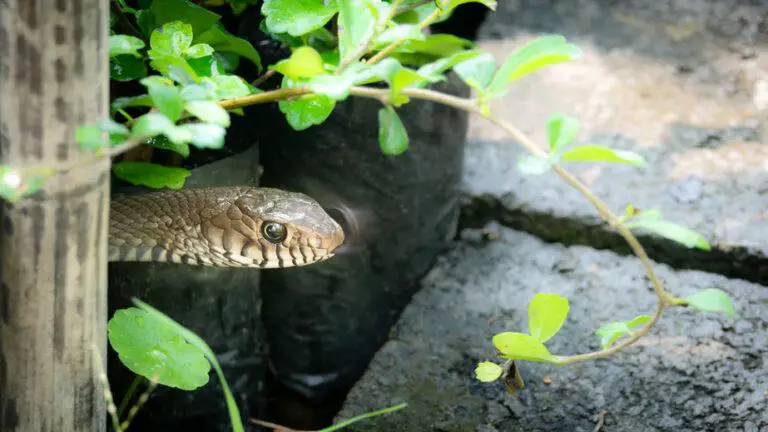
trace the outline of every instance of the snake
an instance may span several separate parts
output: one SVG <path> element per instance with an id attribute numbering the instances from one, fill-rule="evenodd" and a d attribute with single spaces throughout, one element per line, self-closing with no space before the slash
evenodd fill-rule
<path id="1" fill-rule="evenodd" d="M 108 257 L 110 262 L 162 262 L 202 266 L 268 269 L 305 266 L 330 259 L 344 242 L 344 230 L 316 200 L 302 193 L 267 187 L 229 187 L 166 189 L 138 194 L 117 194 L 112 200 L 110 208 L 108 238 Z"/>

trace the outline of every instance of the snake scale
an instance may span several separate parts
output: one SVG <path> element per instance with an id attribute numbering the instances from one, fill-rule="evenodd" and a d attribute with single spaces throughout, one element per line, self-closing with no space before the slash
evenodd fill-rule
<path id="1" fill-rule="evenodd" d="M 261 187 L 219 187 L 193 189 L 165 190 L 133 195 L 119 195 L 113 198 L 110 211 L 108 249 L 109 261 L 150 261 L 221 267 L 237 267 L 266 269 L 303 266 L 329 259 L 344 241 L 344 230 L 313 198 L 300 193 Z"/>

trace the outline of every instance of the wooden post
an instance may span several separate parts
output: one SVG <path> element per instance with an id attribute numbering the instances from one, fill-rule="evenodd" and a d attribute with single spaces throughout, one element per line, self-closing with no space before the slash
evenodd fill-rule
<path id="1" fill-rule="evenodd" d="M 26 167 L 30 166 L 71 167 L 48 180 L 41 191 L 13 204 L 3 203 L 0 235 L 0 432 L 78 431 L 104 431 L 106 411 L 102 387 L 93 358 L 93 345 L 105 365 L 106 361 L 106 309 L 107 267 L 106 241 L 108 220 L 110 160 L 106 159 L 96 161 L 75 143 L 75 129 L 79 124 L 96 122 L 108 116 L 108 0 L 0 0 L 0 163 L 5 166 Z M 88 161 L 92 163 L 73 168 L 77 161 Z"/>

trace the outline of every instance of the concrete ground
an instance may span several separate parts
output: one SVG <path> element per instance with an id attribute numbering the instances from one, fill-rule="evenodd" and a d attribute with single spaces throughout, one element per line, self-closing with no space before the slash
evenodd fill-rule
<path id="1" fill-rule="evenodd" d="M 492 335 L 501 331 L 526 331 L 526 304 L 536 292 L 555 292 L 570 297 L 572 312 L 560 334 L 547 344 L 554 353 L 573 354 L 598 348 L 594 330 L 604 323 L 651 311 L 655 300 L 638 260 L 628 255 L 622 241 L 602 226 L 590 206 L 554 175 L 524 177 L 515 170 L 518 147 L 499 130 L 479 118 L 472 121 L 466 161 L 464 231 L 455 248 L 440 260 L 359 383 L 351 392 L 339 420 L 406 400 L 410 405 L 406 410 L 347 429 L 353 431 L 593 431 L 599 412 L 607 412 L 603 431 L 768 431 L 768 205 L 768 142 L 765 138 L 768 97 L 768 4 L 745 1 L 670 0 L 651 2 L 504 0 L 481 27 L 479 45 L 502 61 L 513 49 L 540 33 L 561 33 L 584 50 L 583 59 L 546 70 L 520 81 L 506 97 L 494 104 L 494 110 L 543 144 L 546 118 L 555 111 L 578 117 L 584 124 L 581 140 L 636 151 L 650 161 L 648 169 L 586 164 L 569 167 L 618 213 L 628 204 L 661 209 L 666 218 L 697 230 L 709 239 L 714 249 L 709 253 L 692 251 L 666 241 L 642 238 L 668 288 L 679 296 L 713 285 L 730 293 L 741 316 L 737 320 L 685 310 L 669 310 L 653 334 L 625 353 L 600 361 L 560 368 L 525 362 L 519 364 L 528 388 L 517 395 L 508 395 L 500 385 L 478 383 L 472 376 L 476 363 L 493 357 Z M 492 226 L 500 240 L 488 241 L 479 230 L 496 220 L 507 227 Z"/>

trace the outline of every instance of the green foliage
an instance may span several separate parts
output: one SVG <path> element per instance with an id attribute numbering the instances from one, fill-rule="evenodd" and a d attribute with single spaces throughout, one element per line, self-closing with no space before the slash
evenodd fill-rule
<path id="1" fill-rule="evenodd" d="M 381 149 L 384 154 L 392 156 L 400 155 L 407 150 L 409 140 L 406 129 L 396 111 L 390 105 L 380 109 L 378 114 L 379 124 L 379 140 Z"/>
<path id="2" fill-rule="evenodd" d="M 490 382 L 494 381 L 498 379 L 502 376 L 503 372 L 503 368 L 495 363 L 487 361 L 479 363 L 475 370 L 475 375 L 479 381 L 486 382 Z"/>
<path id="3" fill-rule="evenodd" d="M 148 379 L 156 379 L 158 383 L 183 390 L 193 390 L 207 384 L 210 365 L 201 350 L 187 342 L 181 334 L 154 315 L 137 308 L 119 309 L 108 322 L 108 339 L 113 349 L 117 352 L 122 363 L 133 372 Z"/>
<path id="4" fill-rule="evenodd" d="M 716 288 L 707 288 L 683 298 L 680 303 L 702 311 L 723 313 L 730 318 L 734 319 L 738 317 L 733 302 L 729 295 L 723 291 Z"/>
<path id="5" fill-rule="evenodd" d="M 186 169 L 174 167 L 167 167 L 151 163 L 135 161 L 124 161 L 113 164 L 113 173 L 119 178 L 135 185 L 145 186 L 158 189 L 162 188 L 179 189 L 183 186 L 185 180 L 191 173 Z"/>
<path id="6" fill-rule="evenodd" d="M 265 23 L 269 32 L 276 34 L 286 33 L 297 37 L 305 35 L 324 26 L 335 16 L 338 11 L 337 0 L 326 1 L 322 0 L 264 0 L 261 11 L 266 18 Z"/>
<path id="7" fill-rule="evenodd" d="M 523 173 L 529 175 L 538 175 L 547 172 L 556 164 L 567 162 L 602 162 L 634 165 L 640 167 L 646 166 L 646 161 L 642 156 L 629 151 L 612 149 L 608 147 L 594 144 L 586 144 L 573 147 L 581 127 L 580 122 L 576 119 L 557 112 L 549 117 L 547 124 L 549 151 L 544 158 L 536 155 L 523 155 L 518 160 L 518 169 Z"/>
<path id="8" fill-rule="evenodd" d="M 167 328 L 177 336 L 184 339 L 185 342 L 198 349 L 212 365 L 218 377 L 223 390 L 232 426 L 233 432 L 243 432 L 244 428 L 237 404 L 224 375 L 220 365 L 214 353 L 204 340 L 169 317 L 147 304 L 135 298 L 133 301 L 135 305 L 150 316 L 160 324 Z"/>
<path id="9" fill-rule="evenodd" d="M 555 335 L 561 328 L 569 312 L 569 303 L 567 299 L 557 294 L 540 294 L 535 296 L 528 305 L 528 325 L 530 334 L 541 342 L 545 342 Z"/>
<path id="10" fill-rule="evenodd" d="M 626 209 L 623 219 L 625 227 L 631 230 L 640 232 L 651 233 L 656 235 L 682 244 L 689 248 L 696 248 L 707 251 L 711 251 L 711 246 L 705 237 L 695 231 L 669 221 L 663 220 L 661 212 L 653 209 L 641 211 L 630 205 Z"/>
<path id="11" fill-rule="evenodd" d="M 595 333 L 600 339 L 601 348 L 605 350 L 609 348 L 620 338 L 626 336 L 631 336 L 633 328 L 640 326 L 651 320 L 651 317 L 647 315 L 641 315 L 629 321 L 621 321 L 608 323 L 600 327 Z"/>

